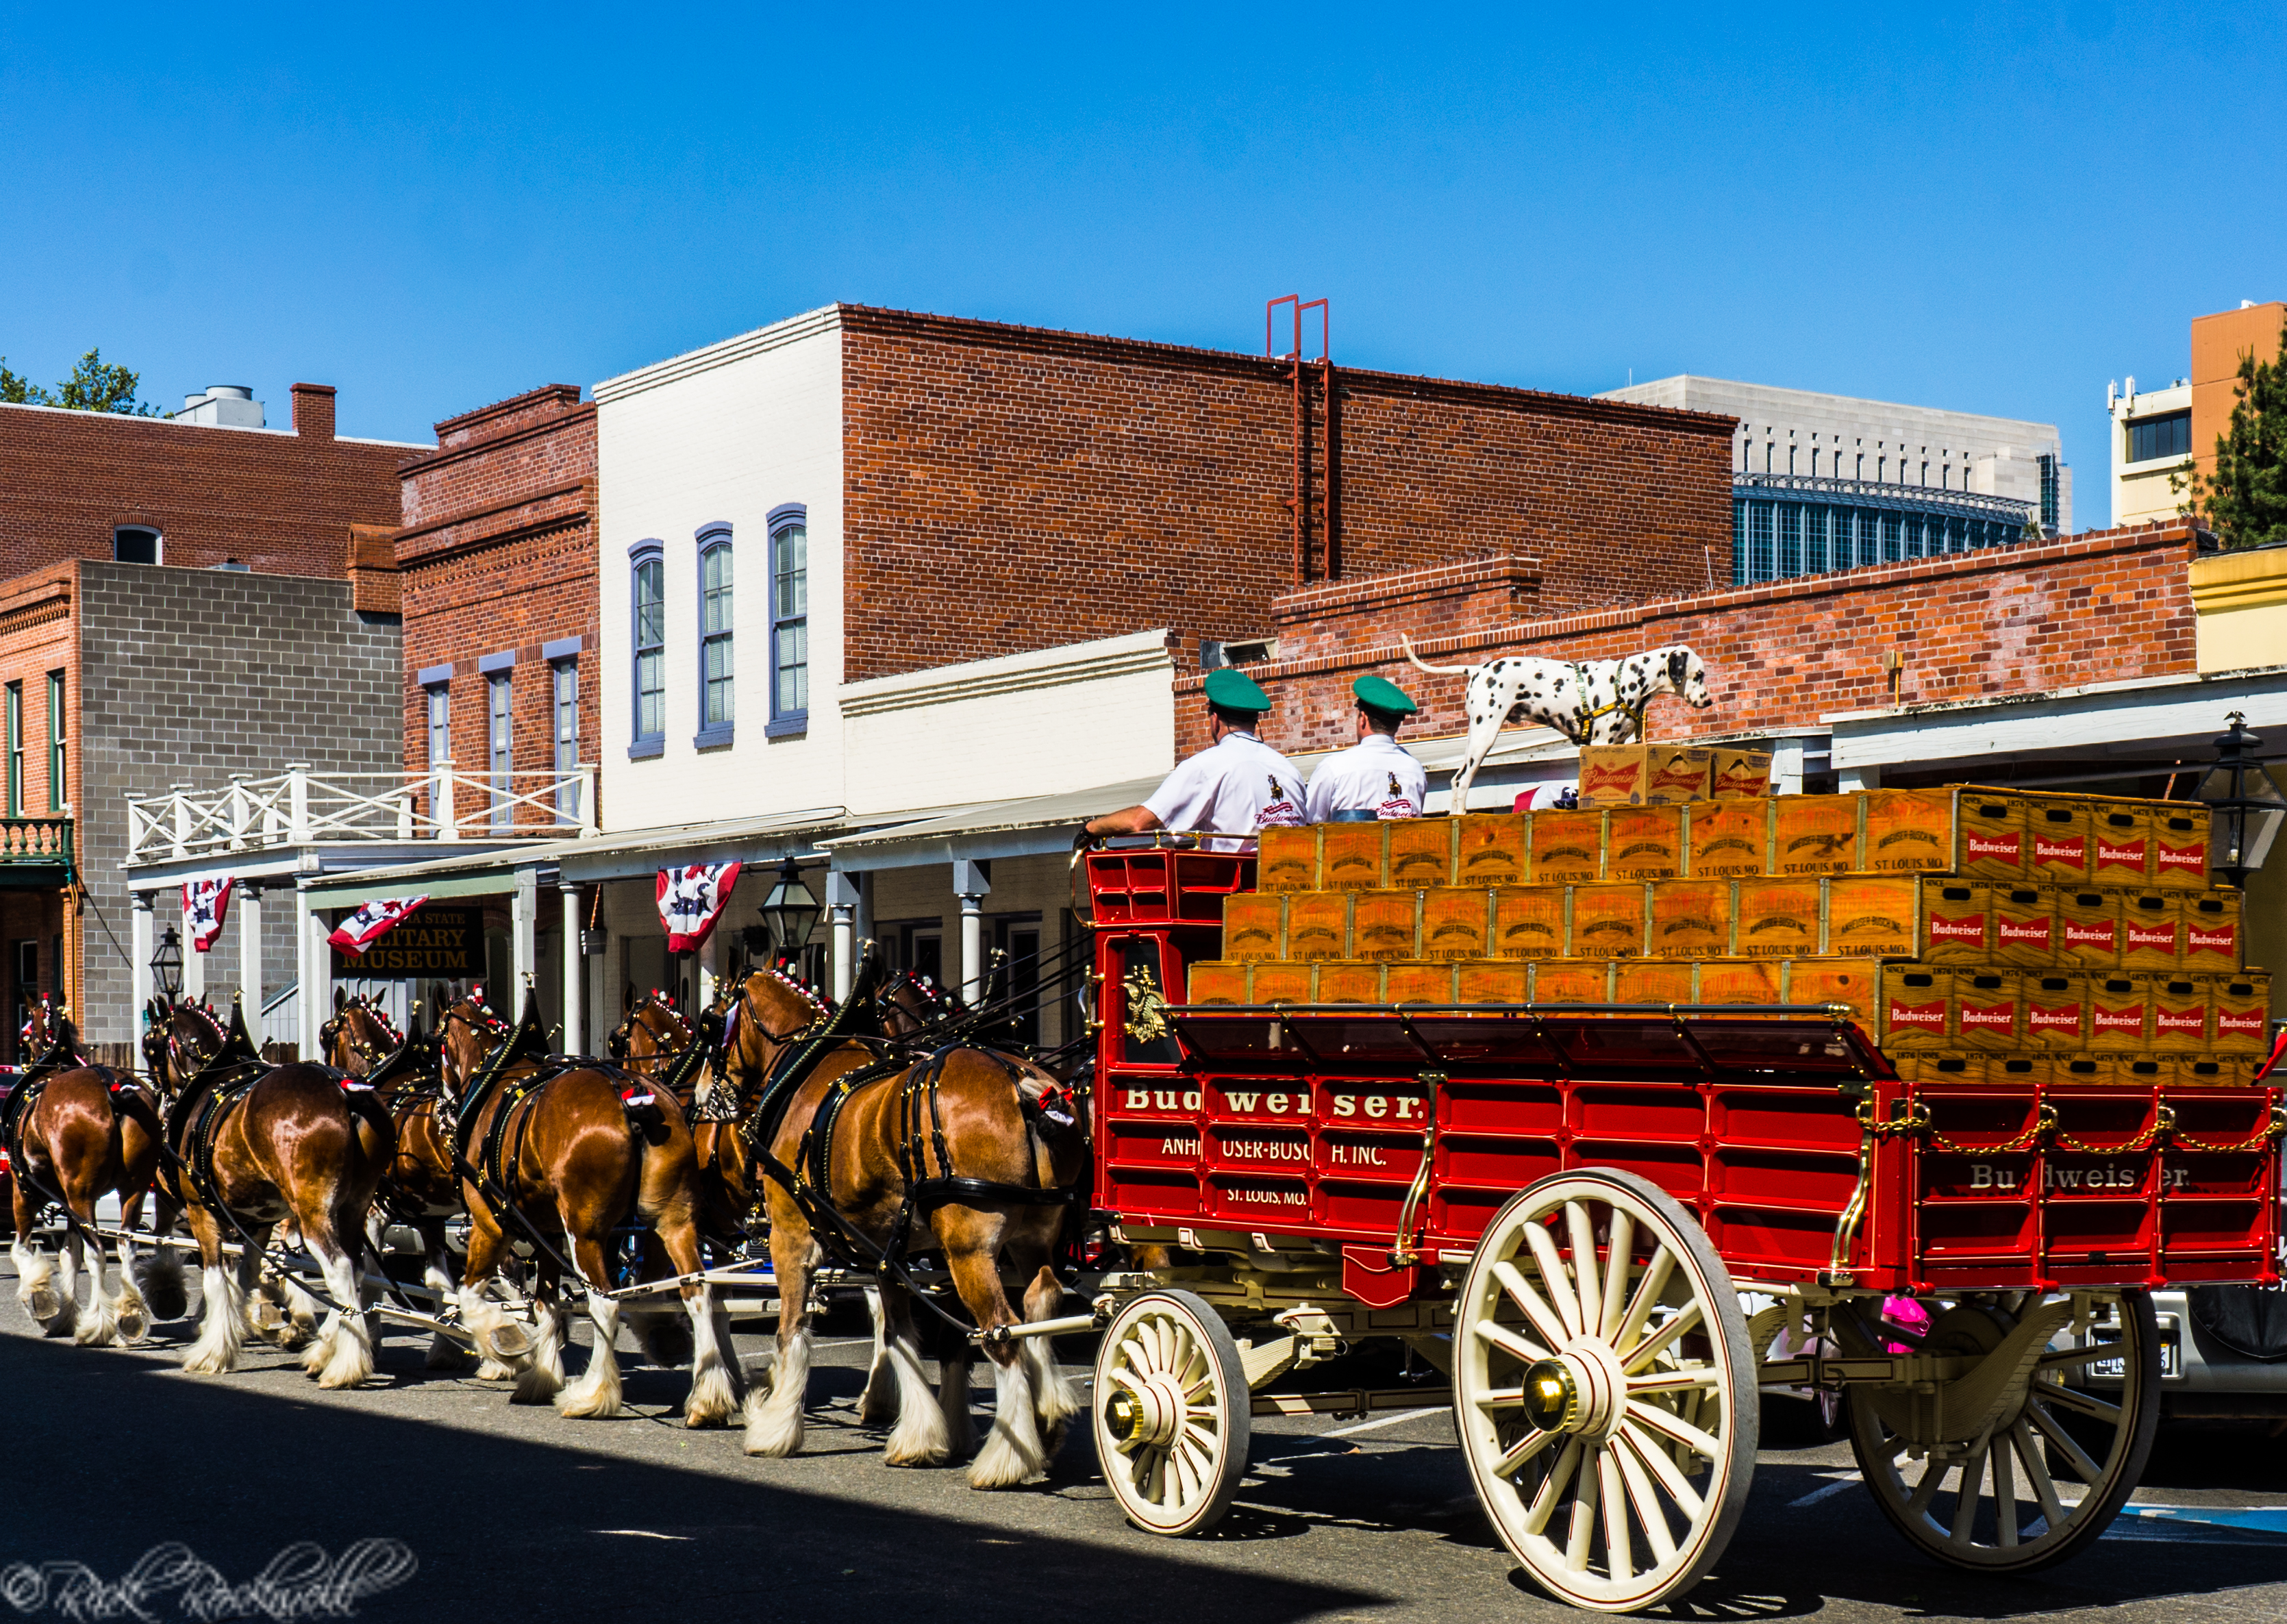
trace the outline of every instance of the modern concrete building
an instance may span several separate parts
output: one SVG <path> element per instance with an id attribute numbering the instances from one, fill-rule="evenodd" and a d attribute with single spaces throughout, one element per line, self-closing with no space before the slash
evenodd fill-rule
<path id="1" fill-rule="evenodd" d="M 2278 354 L 2283 323 L 2287 323 L 2287 301 L 2243 301 L 2237 309 L 2195 317 L 2190 325 L 2190 376 L 2175 379 L 2165 388 L 2139 392 L 2134 376 L 2107 387 L 2108 410 L 2113 421 L 2111 452 L 2112 522 L 2116 527 L 2176 518 L 2190 496 L 2184 481 L 2188 468 L 2204 474 L 2212 471 L 2217 440 L 2226 432 L 2237 399 L 2237 376 L 2243 359 L 2251 353 L 2259 361 L 2269 361 Z"/>
<path id="2" fill-rule="evenodd" d="M 2015 543 L 2033 520 L 2050 536 L 2072 528 L 2071 478 L 2054 425 L 1681 374 L 1606 392 L 1597 398 L 1734 416 L 1733 472 L 1735 527 L 1732 581 L 1740 583 Z"/>

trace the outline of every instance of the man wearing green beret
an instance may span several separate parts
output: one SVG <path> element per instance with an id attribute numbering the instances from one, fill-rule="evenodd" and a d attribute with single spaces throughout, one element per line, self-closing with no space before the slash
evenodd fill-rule
<path id="1" fill-rule="evenodd" d="M 1306 812 L 1310 822 L 1357 821 L 1420 817 L 1427 801 L 1427 773 L 1419 762 L 1396 741 L 1397 729 L 1419 707 L 1402 689 L 1381 677 L 1360 676 L 1351 686 L 1356 703 L 1357 744 L 1328 758 L 1314 772 L 1307 789 Z"/>
<path id="2" fill-rule="evenodd" d="M 1270 700 L 1254 681 L 1238 670 L 1227 668 L 1209 672 L 1204 685 L 1212 744 L 1179 764 L 1155 792 L 1142 804 L 1089 820 L 1083 830 L 1088 836 L 1146 833 L 1157 829 L 1248 835 L 1265 828 L 1300 825 L 1303 811 L 1302 778 L 1286 758 L 1262 743 L 1254 732 L 1260 715 L 1271 708 Z M 1238 841 L 1209 841 L 1209 849 L 1238 850 Z"/>

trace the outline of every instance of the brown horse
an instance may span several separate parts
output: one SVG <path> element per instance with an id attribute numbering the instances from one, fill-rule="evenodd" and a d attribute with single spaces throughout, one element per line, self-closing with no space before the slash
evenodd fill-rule
<path id="1" fill-rule="evenodd" d="M 43 999 L 24 1034 L 37 1056 L 7 1114 L 14 1236 L 10 1253 L 19 1276 L 19 1300 L 50 1335 L 71 1334 L 82 1346 L 140 1343 L 154 1318 L 178 1318 L 186 1306 L 181 1266 L 170 1243 L 162 1240 L 140 1290 L 133 1243 L 122 1240 L 120 1291 L 112 1296 L 107 1288 L 107 1248 L 93 1230 L 97 1200 L 115 1192 L 122 1198 L 122 1232 L 132 1232 L 158 1163 L 161 1121 L 153 1092 L 131 1074 L 87 1063 L 67 1012 Z M 56 1259 L 40 1254 L 31 1239 L 31 1225 L 51 1200 L 67 1209 L 67 1238 Z M 77 1297 L 77 1271 L 88 1250 L 92 1250 L 91 1303 L 83 1313 Z"/>
<path id="2" fill-rule="evenodd" d="M 1017 1191 L 1060 1192 L 1075 1188 L 1088 1163 L 1084 1137 L 1039 1115 L 1048 1077 L 991 1051 L 954 1048 L 911 1065 L 858 1041 L 833 1047 L 767 1126 L 770 1156 L 806 1184 L 801 1200 L 775 1176 L 764 1188 L 780 1313 L 777 1359 L 767 1394 L 750 1393 L 746 1415 L 748 1453 L 785 1456 L 801 1449 L 811 1351 L 810 1284 L 829 1243 L 854 1252 L 833 1224 L 822 1242 L 809 1214 L 827 1208 L 876 1250 L 894 1248 L 902 1215 L 912 1225 L 908 1252 L 942 1252 L 961 1302 L 985 1333 L 1019 1322 L 1001 1286 L 1001 1258 L 1025 1280 L 1024 1319 L 1049 1318 L 1063 1293 L 1049 1263 L 1066 1214 L 1064 1202 L 1023 1200 Z M 992 1433 L 969 1469 L 972 1486 L 1009 1487 L 1042 1472 L 1080 1399 L 1057 1369 L 1047 1337 L 985 1343 L 995 1368 L 996 1405 Z M 970 1344 L 958 1338 L 940 1362 L 939 1390 L 932 1397 L 922 1367 L 909 1290 L 886 1282 L 881 1288 L 896 1421 L 884 1457 L 889 1465 L 936 1465 L 969 1448 Z M 762 1096 L 773 1068 L 828 1015 L 820 999 L 772 970 L 751 972 L 738 987 L 726 1040 L 726 1068 L 742 1098 Z M 952 1176 L 1009 1188 L 1009 1198 L 914 1189 Z M 822 1147 L 808 1138 L 831 1101 Z M 869 1066 L 878 1074 L 844 1086 L 838 1081 Z M 809 1183 L 816 1158 L 826 1164 L 822 1188 Z"/>
<path id="3" fill-rule="evenodd" d="M 280 1222 L 291 1222 L 322 1273 L 327 1312 L 304 1359 L 304 1368 L 327 1388 L 355 1387 L 372 1376 L 373 1353 L 355 1259 L 360 1227 L 394 1147 L 391 1120 L 363 1086 L 331 1067 L 305 1062 L 268 1067 L 247 1035 L 242 1008 L 235 1003 L 219 1049 L 193 1070 L 197 1018 L 170 1033 L 170 1064 L 186 1081 L 169 1111 L 165 1132 L 175 1154 L 165 1172 L 169 1195 L 183 1205 L 201 1253 L 203 1303 L 200 1334 L 186 1353 L 183 1368 L 194 1374 L 222 1374 L 234 1367 L 249 1327 L 247 1309 L 271 1232 Z M 237 1271 L 226 1267 L 226 1229 L 242 1244 Z"/>
<path id="4" fill-rule="evenodd" d="M 621 1409 L 621 1382 L 615 1346 L 621 1305 L 612 1295 L 607 1251 L 614 1231 L 637 1217 L 655 1232 L 677 1277 L 696 1276 L 703 1267 L 695 1224 L 697 1172 L 689 1129 L 673 1099 L 618 1067 L 577 1060 L 558 1065 L 544 1055 L 535 1003 L 528 993 L 524 1018 L 513 1033 L 473 996 L 450 1005 L 440 1024 L 440 1081 L 471 1228 L 459 1298 L 463 1320 L 486 1354 L 518 1368 L 518 1402 L 554 1401 L 568 1417 L 609 1417 Z M 692 1279 L 678 1289 L 692 1336 L 693 1381 L 684 1414 L 688 1426 L 717 1425 L 738 1409 L 739 1389 L 708 1284 Z M 529 1353 L 501 1343 L 506 1312 L 484 1292 L 514 1240 L 531 1244 L 536 1256 L 535 1336 Z M 566 1264 L 585 1288 L 595 1346 L 586 1373 L 566 1386 L 562 1364 L 563 1325 L 557 1300 Z"/>
<path id="5" fill-rule="evenodd" d="M 392 1071 L 375 1089 L 393 1124 L 396 1148 L 379 1185 L 368 1226 L 376 1256 L 383 1250 L 383 1230 L 392 1219 L 415 1231 L 423 1243 L 423 1280 L 443 1312 L 456 1301 L 456 1285 L 447 1240 L 447 1220 L 462 1211 L 461 1186 L 438 1119 L 439 1097 L 436 1057 L 424 1049 L 410 1069 Z M 336 989 L 335 1013 L 320 1029 L 328 1063 L 355 1079 L 366 1080 L 407 1042 L 376 1002 Z M 462 1369 L 466 1355 L 458 1343 L 441 1332 L 434 1335 L 424 1359 L 428 1369 Z M 515 1374 L 509 1367 L 487 1358 L 478 1374 L 480 1379 L 504 1379 Z"/>

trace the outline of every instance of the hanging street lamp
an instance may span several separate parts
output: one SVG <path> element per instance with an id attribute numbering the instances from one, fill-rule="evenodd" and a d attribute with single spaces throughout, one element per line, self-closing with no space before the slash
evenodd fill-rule
<path id="1" fill-rule="evenodd" d="M 803 882 L 794 858 L 785 859 L 773 884 L 758 910 L 781 957 L 795 959 L 805 947 L 822 910 L 811 891 Z"/>
<path id="2" fill-rule="evenodd" d="M 155 983 L 164 998 L 171 1003 L 178 994 L 182 986 L 183 959 L 179 934 L 176 927 L 170 924 L 165 928 L 156 946 L 149 966 Z"/>
<path id="3" fill-rule="evenodd" d="M 2218 760 L 2204 774 L 2194 795 L 2212 809 L 2211 868 L 2218 878 L 2243 891 L 2249 875 L 2262 867 L 2287 811 L 2287 799 L 2268 772 L 2251 757 L 2263 741 L 2246 729 L 2243 714 L 2235 710 L 2228 715 L 2228 731 L 2215 741 Z"/>

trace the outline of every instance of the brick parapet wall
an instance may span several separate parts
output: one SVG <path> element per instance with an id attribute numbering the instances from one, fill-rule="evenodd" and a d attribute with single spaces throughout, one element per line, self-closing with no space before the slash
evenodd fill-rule
<path id="1" fill-rule="evenodd" d="M 846 681 L 1167 626 L 1190 662 L 1200 639 L 1266 635 L 1276 598 L 1293 588 L 1293 392 L 1286 368 L 1260 357 L 843 306 Z M 1341 553 L 1346 578 L 1525 551 L 1539 560 L 1539 602 L 1561 611 L 1678 594 L 1730 566 L 1729 418 L 1491 386 L 1341 369 Z"/>
<path id="2" fill-rule="evenodd" d="M 398 466 L 418 448 L 332 439 L 332 392 L 309 396 L 308 432 L 290 434 L 0 404 L 0 553 L 10 574 L 67 558 L 110 559 L 116 526 L 147 526 L 162 533 L 166 565 L 202 569 L 233 558 L 257 573 L 341 578 L 345 571 L 344 543 L 350 526 L 400 524 Z M 320 399 L 326 432 L 317 434 Z"/>
<path id="3" fill-rule="evenodd" d="M 2172 526 L 2095 533 L 2053 543 L 1803 577 L 1688 598 L 1522 622 L 1485 616 L 1466 590 L 1452 593 L 1451 613 L 1428 617 L 1394 577 L 1391 594 L 1411 611 L 1282 636 L 1278 661 L 1245 668 L 1278 703 L 1264 736 L 1282 749 L 1332 749 L 1351 738 L 1349 682 L 1369 670 L 1397 680 L 1424 704 L 1412 733 L 1431 737 L 1464 732 L 1461 677 L 1423 674 L 1406 662 L 1397 635 L 1429 627 L 1431 635 L 1412 637 L 1417 653 L 1431 664 L 1466 665 L 1503 654 L 1587 661 L 1687 644 L 1707 661 L 1715 703 L 1702 712 L 1661 699 L 1649 715 L 1653 735 L 1664 739 L 1803 732 L 1832 712 L 1889 705 L 1945 702 L 2194 670 L 2196 622 L 2189 591 L 2190 530 Z M 1179 751 L 1207 742 L 1198 675 L 1176 678 Z M 1879 656 L 1895 649 L 1902 660 L 1895 693 Z"/>
<path id="4" fill-rule="evenodd" d="M 404 759 L 417 765 L 428 760 L 427 693 L 418 681 L 423 669 L 449 666 L 452 750 L 458 771 L 479 774 L 488 769 L 487 696 L 478 662 L 486 655 L 512 651 L 510 753 L 514 771 L 536 773 L 554 768 L 553 677 L 542 653 L 545 645 L 577 637 L 580 760 L 597 763 L 601 747 L 597 688 L 601 662 L 596 519 L 597 509 L 596 413 L 572 385 L 540 388 L 438 424 L 441 450 L 406 468 L 404 507 L 408 524 L 395 538 L 406 634 L 401 698 Z M 526 808 L 519 821 L 539 819 Z"/>

